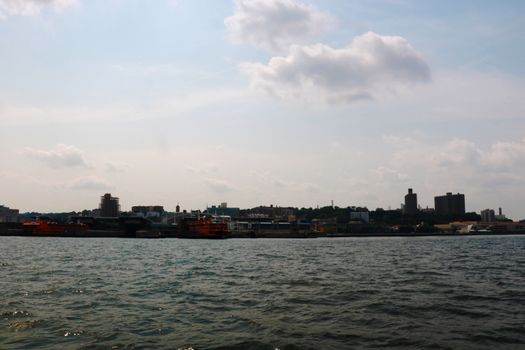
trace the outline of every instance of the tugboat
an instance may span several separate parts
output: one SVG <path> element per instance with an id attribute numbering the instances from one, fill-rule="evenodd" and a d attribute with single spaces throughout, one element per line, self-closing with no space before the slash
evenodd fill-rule
<path id="1" fill-rule="evenodd" d="M 222 218 L 210 216 L 203 217 L 189 217 L 182 219 L 178 226 L 177 238 L 190 238 L 213 239 L 223 239 L 231 237 L 231 231 L 229 228 L 228 222 Z"/>

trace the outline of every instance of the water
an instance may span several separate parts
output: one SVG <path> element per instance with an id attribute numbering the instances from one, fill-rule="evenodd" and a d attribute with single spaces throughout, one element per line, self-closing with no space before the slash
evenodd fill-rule
<path id="1" fill-rule="evenodd" d="M 525 236 L 489 237 L 363 238 L 296 240 L 233 240 L 215 241 L 187 240 L 91 239 L 0 237 L 0 349 L 179 349 L 370 349 L 383 348 L 414 349 L 477 349 L 484 348 L 525 349 Z"/>

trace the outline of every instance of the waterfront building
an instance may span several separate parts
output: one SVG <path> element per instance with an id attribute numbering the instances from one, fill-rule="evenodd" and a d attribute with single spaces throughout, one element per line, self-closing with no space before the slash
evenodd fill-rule
<path id="1" fill-rule="evenodd" d="M 236 218 L 240 216 L 240 208 L 230 207 L 228 207 L 226 202 L 222 202 L 219 206 L 212 205 L 211 207 L 207 207 L 206 212 L 208 214 L 220 216 L 229 216 L 233 218 Z"/>
<path id="2" fill-rule="evenodd" d="M 12 209 L 8 207 L 1 205 L 0 206 L 0 222 L 6 223 L 11 222 L 18 222 L 19 220 L 19 210 L 17 209 Z"/>
<path id="3" fill-rule="evenodd" d="M 367 223 L 369 223 L 369 212 L 367 211 L 353 211 L 351 212 L 350 213 L 350 220 L 353 221 L 361 221 Z"/>
<path id="4" fill-rule="evenodd" d="M 284 219 L 288 218 L 294 214 L 294 209 L 290 207 L 280 207 L 272 205 L 268 206 L 261 206 L 250 209 L 244 211 L 245 216 L 249 217 L 258 218 L 256 217 L 263 218 L 267 218 Z"/>
<path id="5" fill-rule="evenodd" d="M 495 215 L 495 221 L 506 221 L 508 220 L 504 214 L 503 215 L 502 210 L 501 206 L 498 210 L 498 215 Z"/>
<path id="6" fill-rule="evenodd" d="M 100 217 L 118 217 L 120 213 L 120 211 L 119 198 L 115 197 L 112 197 L 110 193 L 106 193 L 105 195 L 101 196 L 101 200 L 99 210 L 100 208 Z"/>
<path id="7" fill-rule="evenodd" d="M 133 206 L 131 212 L 132 210 L 133 215 L 148 218 L 160 218 L 164 213 L 165 212 L 163 206 L 157 205 L 153 205 L 155 206 Z"/>
<path id="8" fill-rule="evenodd" d="M 412 215 L 416 214 L 418 212 L 417 195 L 416 193 L 413 193 L 413 189 L 409 187 L 408 192 L 409 193 L 405 195 L 404 200 L 405 200 L 403 208 L 403 214 Z"/>
<path id="9" fill-rule="evenodd" d="M 484 209 L 486 210 L 482 210 L 480 214 L 481 216 L 481 221 L 485 223 L 495 222 L 495 211 L 492 209 Z"/>
<path id="10" fill-rule="evenodd" d="M 458 194 L 453 194 L 449 191 L 446 195 L 442 196 L 437 196 L 434 198 L 435 206 L 435 211 L 437 215 L 465 215 L 465 198 L 464 194 L 456 193 Z"/>

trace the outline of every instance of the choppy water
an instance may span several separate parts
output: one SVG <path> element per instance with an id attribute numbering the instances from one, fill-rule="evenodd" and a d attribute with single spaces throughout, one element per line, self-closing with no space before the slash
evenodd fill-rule
<path id="1" fill-rule="evenodd" d="M 477 349 L 484 348 L 525 349 L 525 237 L 507 236 L 503 237 L 370 238 L 293 240 L 236 240 L 214 241 L 190 240 L 89 239 L 0 237 L 0 349 L 137 349 L 144 348 L 167 349 L 187 348 L 202 349 L 358 349 L 379 348 L 418 349 Z"/>

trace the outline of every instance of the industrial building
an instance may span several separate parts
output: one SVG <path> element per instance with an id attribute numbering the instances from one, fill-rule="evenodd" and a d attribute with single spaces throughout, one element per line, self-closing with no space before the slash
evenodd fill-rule
<path id="1" fill-rule="evenodd" d="M 159 218 L 163 215 L 165 211 L 163 207 L 164 206 L 157 205 L 153 205 L 155 206 L 133 206 L 131 210 L 134 215 L 147 218 Z"/>

